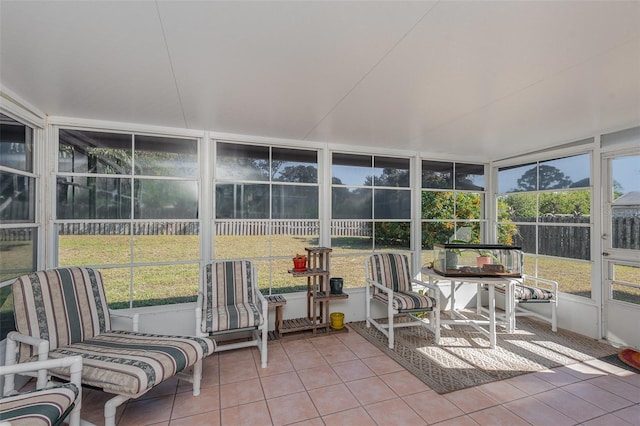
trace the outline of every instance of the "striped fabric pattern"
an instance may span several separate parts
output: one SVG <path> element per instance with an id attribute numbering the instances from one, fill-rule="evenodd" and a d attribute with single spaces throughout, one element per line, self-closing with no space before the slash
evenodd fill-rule
<path id="1" fill-rule="evenodd" d="M 415 310 L 422 311 L 431 310 L 436 302 L 431 297 L 411 291 L 413 292 L 394 292 L 393 299 L 393 309 L 399 312 L 403 312 Z M 386 293 L 378 292 L 373 297 L 386 305 L 388 302 L 388 297 Z"/>
<path id="2" fill-rule="evenodd" d="M 22 393 L 13 396 L 5 397 L 0 400 L 0 422 L 8 422 L 14 426 L 22 426 L 57 425 L 71 410 L 78 395 L 79 389 L 74 385 L 70 383 L 54 387 Z"/>
<path id="3" fill-rule="evenodd" d="M 393 309 L 399 312 L 408 311 L 427 311 L 432 309 L 435 304 L 435 300 L 427 295 L 422 294 L 412 291 L 409 263 L 406 255 L 391 253 L 373 254 L 370 259 L 371 270 L 370 277 L 375 281 L 394 291 L 392 305 Z M 373 297 L 386 305 L 388 302 L 388 295 L 373 286 Z"/>
<path id="4" fill-rule="evenodd" d="M 50 341 L 50 350 L 88 339 L 107 331 L 111 327 L 101 275 L 98 271 L 87 268 L 61 268 L 35 272 L 18 278 L 12 285 L 14 301 L 17 332 Z M 20 361 L 35 356 L 35 348 L 21 344 Z"/>
<path id="5" fill-rule="evenodd" d="M 519 300 L 549 300 L 553 298 L 553 293 L 547 290 L 535 287 L 516 285 L 514 293 L 515 293 L 515 298 Z"/>
<path id="6" fill-rule="evenodd" d="M 253 293 L 257 284 L 253 275 L 253 269 L 250 261 L 222 261 L 206 265 L 205 272 L 205 283 L 204 290 L 205 310 L 206 314 L 203 318 L 202 329 L 209 333 L 255 327 L 259 327 L 264 321 L 255 303 Z"/>
<path id="7" fill-rule="evenodd" d="M 516 300 L 525 301 L 548 301 L 553 299 L 553 292 L 542 288 L 534 287 L 519 284 L 514 286 L 514 296 Z M 505 293 L 505 286 L 496 286 L 495 290 L 502 293 Z"/>
<path id="8" fill-rule="evenodd" d="M 87 340 L 54 350 L 49 353 L 49 358 L 62 358 L 68 356 L 79 355 L 83 357 L 82 383 L 103 389 L 107 392 L 119 394 L 138 395 L 176 374 L 193 366 L 197 360 L 209 355 L 216 349 L 213 339 L 189 337 L 168 336 L 122 331 L 111 331 Z M 58 377 L 68 378 L 68 369 L 51 369 Z"/>
<path id="9" fill-rule="evenodd" d="M 82 383 L 99 387 L 109 392 L 134 396 L 144 392 L 178 372 L 188 369 L 215 350 L 215 343 L 212 339 L 189 337 L 167 336 L 121 331 L 111 331 L 109 313 L 106 302 L 103 284 L 99 271 L 88 268 L 61 268 L 52 270 L 41 271 L 18 278 L 13 285 L 14 309 L 17 331 L 22 334 L 50 340 L 49 358 L 60 358 L 73 355 L 83 356 Z M 29 346 L 20 344 L 20 362 L 36 360 L 38 355 Z M 52 369 L 55 374 L 68 379 L 68 369 Z"/>
<path id="10" fill-rule="evenodd" d="M 407 256 L 400 254 L 386 253 L 376 254 L 371 256 L 371 279 L 386 287 L 396 291 L 411 291 L 411 285 L 410 270 Z M 374 295 L 381 290 L 373 288 Z"/>

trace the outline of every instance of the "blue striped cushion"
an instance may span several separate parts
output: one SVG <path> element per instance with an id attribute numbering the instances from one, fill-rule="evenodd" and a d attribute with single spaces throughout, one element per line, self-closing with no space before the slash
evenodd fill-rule
<path id="1" fill-rule="evenodd" d="M 370 256 L 370 278 L 382 285 L 395 291 L 407 292 L 412 290 L 409 265 L 407 256 L 400 254 L 383 253 Z M 381 291 L 373 287 L 373 295 Z"/>
<path id="2" fill-rule="evenodd" d="M 522 301 L 532 301 L 536 300 L 543 301 L 548 301 L 553 299 L 553 292 L 542 288 L 534 287 L 523 285 L 518 284 L 514 286 L 514 299 Z M 505 293 L 505 286 L 496 286 L 495 290 L 502 293 Z"/>
<path id="3" fill-rule="evenodd" d="M 257 286 L 256 277 L 253 276 L 253 268 L 250 261 L 222 261 L 206 265 L 205 272 L 204 301 L 206 314 L 203 318 L 202 329 L 209 333 L 221 331 L 227 331 L 242 328 L 257 327 L 263 324 L 263 319 L 253 299 L 254 286 Z"/>
<path id="4" fill-rule="evenodd" d="M 103 389 L 107 392 L 119 394 L 136 395 L 144 392 L 181 371 L 186 371 L 202 358 L 211 354 L 215 349 L 215 343 L 212 339 L 204 338 L 169 336 L 121 331 L 111 331 L 87 340 L 54 350 L 49 353 L 49 358 L 60 358 L 76 355 L 83 356 L 82 383 Z M 68 368 L 51 369 L 59 377 L 68 378 Z"/>
<path id="5" fill-rule="evenodd" d="M 51 350 L 91 338 L 110 329 L 111 325 L 101 275 L 93 268 L 61 268 L 35 272 L 18 278 L 12 285 L 16 326 L 18 332 L 49 341 Z M 20 362 L 35 355 L 36 348 L 21 344 Z"/>
<path id="6" fill-rule="evenodd" d="M 435 303 L 434 299 L 426 295 L 415 292 L 394 292 L 393 299 L 393 309 L 399 312 L 415 310 L 425 311 L 432 310 Z M 379 292 L 374 295 L 374 298 L 385 304 L 389 303 L 387 293 Z"/>
<path id="7" fill-rule="evenodd" d="M 77 387 L 70 383 L 40 390 L 36 390 L 2 398 L 0 401 L 0 421 L 9 423 L 14 426 L 20 426 L 57 425 L 73 409 L 75 401 L 78 395 L 79 391 Z"/>
<path id="8" fill-rule="evenodd" d="M 515 285 L 514 295 L 517 300 L 548 300 L 553 299 L 553 293 L 549 290 L 523 285 Z"/>

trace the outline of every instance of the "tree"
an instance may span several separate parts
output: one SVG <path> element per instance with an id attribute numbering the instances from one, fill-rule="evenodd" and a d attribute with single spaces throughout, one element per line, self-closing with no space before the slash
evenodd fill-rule
<path id="1" fill-rule="evenodd" d="M 523 191 L 534 191 L 540 189 L 559 189 L 571 187 L 572 180 L 564 175 L 565 174 L 556 167 L 547 165 L 541 165 L 536 168 L 535 166 L 528 170 L 517 180 L 518 190 Z M 538 182 L 538 174 L 539 176 L 539 185 Z"/>

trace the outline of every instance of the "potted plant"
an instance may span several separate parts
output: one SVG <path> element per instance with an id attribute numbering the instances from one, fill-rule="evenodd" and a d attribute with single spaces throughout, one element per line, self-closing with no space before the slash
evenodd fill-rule
<path id="1" fill-rule="evenodd" d="M 295 254 L 297 255 L 293 258 L 294 270 L 295 271 L 303 271 L 307 269 L 307 258 L 305 255 L 299 254 Z"/>

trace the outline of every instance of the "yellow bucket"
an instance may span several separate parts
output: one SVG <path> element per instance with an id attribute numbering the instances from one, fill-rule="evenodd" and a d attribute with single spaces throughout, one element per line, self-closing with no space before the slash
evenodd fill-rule
<path id="1" fill-rule="evenodd" d="M 339 312 L 335 312 L 330 314 L 331 324 L 331 328 L 338 330 L 342 329 L 344 326 L 344 313 Z"/>

